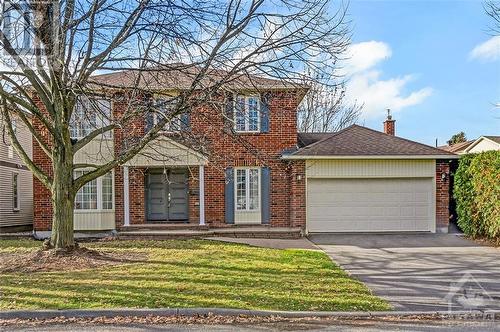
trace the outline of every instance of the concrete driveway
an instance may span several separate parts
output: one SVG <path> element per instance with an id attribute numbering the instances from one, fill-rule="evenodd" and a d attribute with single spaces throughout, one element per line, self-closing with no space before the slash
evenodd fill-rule
<path id="1" fill-rule="evenodd" d="M 378 295 L 388 300 L 396 310 L 411 310 L 426 311 L 449 310 L 451 304 L 452 310 L 485 309 L 500 309 L 500 249 L 480 245 L 453 234 L 382 235 L 361 235 L 317 234 L 310 236 L 310 240 L 316 244 L 336 262 L 352 275 L 365 283 Z"/>

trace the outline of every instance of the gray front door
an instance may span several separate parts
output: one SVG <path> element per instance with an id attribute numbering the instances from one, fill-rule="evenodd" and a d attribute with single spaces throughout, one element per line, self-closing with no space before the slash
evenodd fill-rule
<path id="1" fill-rule="evenodd" d="M 165 172 L 162 170 L 153 170 L 148 173 L 146 177 L 147 191 L 147 220 L 152 221 L 179 221 L 188 220 L 188 175 L 186 170 L 180 169 L 172 169 Z"/>

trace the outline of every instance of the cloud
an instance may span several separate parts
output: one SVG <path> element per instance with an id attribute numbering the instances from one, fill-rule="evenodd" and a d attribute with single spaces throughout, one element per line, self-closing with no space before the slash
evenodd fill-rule
<path id="1" fill-rule="evenodd" d="M 389 45 L 383 42 L 377 41 L 369 41 L 350 45 L 348 52 L 350 58 L 346 60 L 343 69 L 348 80 L 346 87 L 346 95 L 347 99 L 354 101 L 359 105 L 363 105 L 362 113 L 362 117 L 366 119 L 380 117 L 385 115 L 385 109 L 389 108 L 394 112 L 402 111 L 405 108 L 419 104 L 429 97 L 433 92 L 432 87 L 425 87 L 414 91 L 406 92 L 408 83 L 415 80 L 415 75 L 408 74 L 397 77 L 382 79 L 383 72 L 375 67 L 381 63 L 389 59 L 392 55 L 392 51 Z"/>
<path id="2" fill-rule="evenodd" d="M 494 36 L 488 40 L 478 45 L 470 52 L 469 57 L 471 59 L 477 59 L 485 61 L 493 61 L 500 60 L 500 36 Z"/>
<path id="3" fill-rule="evenodd" d="M 392 56 L 392 52 L 389 46 L 385 43 L 377 41 L 370 41 L 366 42 L 363 42 L 350 45 L 346 53 L 348 59 L 344 61 L 343 69 L 346 75 L 351 75 L 373 67 L 380 62 Z"/>

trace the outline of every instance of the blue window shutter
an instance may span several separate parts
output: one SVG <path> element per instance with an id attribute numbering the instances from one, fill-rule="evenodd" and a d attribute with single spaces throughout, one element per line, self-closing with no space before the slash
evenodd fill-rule
<path id="1" fill-rule="evenodd" d="M 261 95 L 261 104 L 260 115 L 261 119 L 260 130 L 263 133 L 268 133 L 269 131 L 269 93 L 266 93 Z"/>
<path id="2" fill-rule="evenodd" d="M 226 131 L 230 132 L 234 132 L 234 121 L 233 123 L 234 115 L 234 98 L 233 94 L 227 94 L 226 96 L 226 100 L 224 114 L 225 118 L 224 119 L 225 127 Z"/>
<path id="3" fill-rule="evenodd" d="M 183 113 L 180 118 L 181 126 L 181 130 L 183 130 L 185 131 L 190 129 L 190 114 L 188 113 Z"/>
<path id="4" fill-rule="evenodd" d="M 228 224 L 234 224 L 234 213 L 235 209 L 234 202 L 234 190 L 235 192 L 234 183 L 234 168 L 228 167 L 225 171 L 225 222 Z"/>
<path id="5" fill-rule="evenodd" d="M 153 118 L 153 114 L 152 112 L 148 112 L 146 115 L 145 122 L 145 132 L 147 133 L 153 126 L 154 119 Z"/>
<path id="6" fill-rule="evenodd" d="M 270 204 L 271 200 L 270 198 L 271 190 L 271 186 L 270 167 L 263 167 L 261 170 L 261 220 L 262 224 L 270 224 Z"/>

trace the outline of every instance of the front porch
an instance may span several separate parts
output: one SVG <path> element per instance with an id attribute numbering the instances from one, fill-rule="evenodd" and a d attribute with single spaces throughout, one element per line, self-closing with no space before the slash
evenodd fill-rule
<path id="1" fill-rule="evenodd" d="M 144 148 L 142 152 L 121 167 L 121 176 L 117 176 L 115 189 L 117 206 L 116 223 L 116 228 L 127 227 L 136 225 L 165 226 L 178 224 L 190 226 L 197 225 L 205 226 L 205 169 L 207 162 L 206 156 L 190 149 L 164 136 Z"/>

